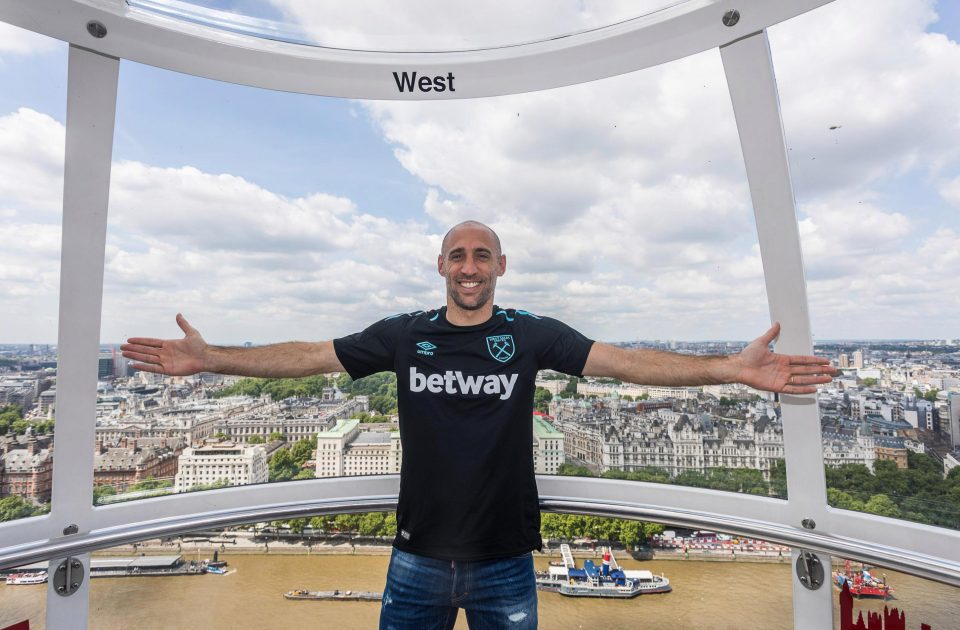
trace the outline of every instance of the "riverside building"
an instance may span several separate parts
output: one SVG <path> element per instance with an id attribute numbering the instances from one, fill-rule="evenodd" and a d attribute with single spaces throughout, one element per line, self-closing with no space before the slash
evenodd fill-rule
<path id="1" fill-rule="evenodd" d="M 199 485 L 205 486 L 224 482 L 230 486 L 264 483 L 268 481 L 268 472 L 266 451 L 263 446 L 245 446 L 226 441 L 207 443 L 200 447 L 187 447 L 178 459 L 178 471 L 175 478 L 174 492 L 185 492 Z"/>

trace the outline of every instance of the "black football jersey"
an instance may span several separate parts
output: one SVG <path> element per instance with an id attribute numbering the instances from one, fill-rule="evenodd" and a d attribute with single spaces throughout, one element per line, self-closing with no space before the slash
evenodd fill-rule
<path id="1" fill-rule="evenodd" d="M 539 506 L 532 455 L 532 416 L 536 373 L 547 368 L 580 376 L 593 342 L 562 322 L 520 310 L 495 308 L 493 317 L 480 325 L 455 326 L 446 321 L 446 308 L 391 316 L 356 334 L 333 340 L 337 357 L 353 379 L 384 371 L 397 373 L 399 420 L 403 454 L 395 546 L 402 550 L 434 558 L 453 560 L 481 560 L 518 555 L 541 547 Z"/>

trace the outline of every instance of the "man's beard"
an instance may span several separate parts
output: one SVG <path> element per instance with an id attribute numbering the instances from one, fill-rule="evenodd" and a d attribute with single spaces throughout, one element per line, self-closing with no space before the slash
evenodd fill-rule
<path id="1" fill-rule="evenodd" d="M 486 283 L 484 290 L 476 296 L 476 304 L 470 304 L 466 303 L 455 288 L 451 287 L 449 294 L 456 305 L 464 310 L 471 311 L 479 310 L 488 304 L 492 298 L 495 287 Z M 455 282 L 451 283 L 456 286 Z"/>

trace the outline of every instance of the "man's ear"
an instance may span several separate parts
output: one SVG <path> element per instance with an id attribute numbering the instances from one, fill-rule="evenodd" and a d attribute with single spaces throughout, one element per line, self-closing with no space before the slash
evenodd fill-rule
<path id="1" fill-rule="evenodd" d="M 442 254 L 439 254 L 438 257 L 437 266 L 439 275 L 443 276 L 444 274 L 443 265 L 444 267 L 444 258 Z"/>
<path id="2" fill-rule="evenodd" d="M 500 256 L 499 264 L 498 277 L 503 276 L 506 270 L 507 262 L 506 254 Z"/>

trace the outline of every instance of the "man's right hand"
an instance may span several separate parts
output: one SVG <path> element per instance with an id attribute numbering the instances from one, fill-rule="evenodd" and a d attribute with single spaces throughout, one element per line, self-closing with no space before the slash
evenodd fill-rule
<path id="1" fill-rule="evenodd" d="M 208 346 L 198 331 L 192 327 L 179 312 L 176 317 L 176 322 L 186 335 L 183 339 L 166 340 L 151 338 L 130 338 L 121 346 L 122 356 L 136 361 L 130 365 L 133 369 L 175 376 L 192 375 L 204 370 L 204 360 Z"/>

